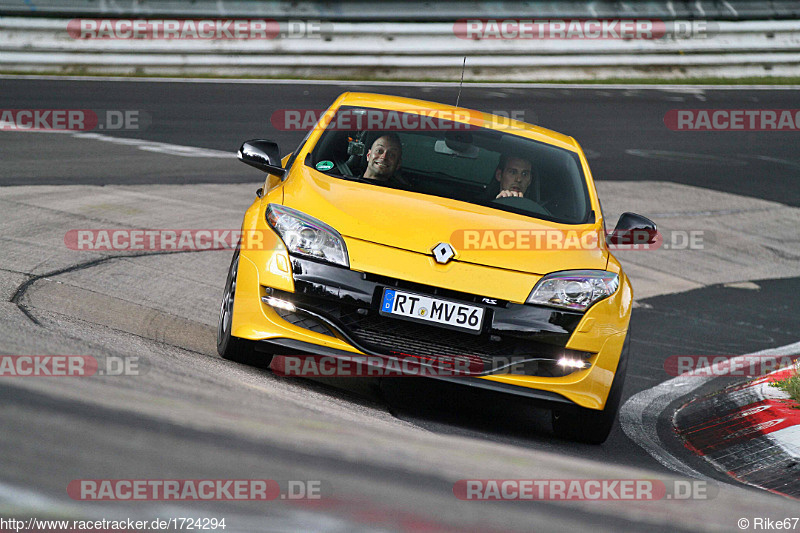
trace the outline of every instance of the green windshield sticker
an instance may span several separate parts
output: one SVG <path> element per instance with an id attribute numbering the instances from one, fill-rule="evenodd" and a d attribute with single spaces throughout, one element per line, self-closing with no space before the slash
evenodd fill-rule
<path id="1" fill-rule="evenodd" d="M 323 160 L 323 161 L 318 162 L 315 167 L 317 170 L 322 171 L 327 171 L 332 169 L 334 165 L 333 162 L 327 160 Z"/>

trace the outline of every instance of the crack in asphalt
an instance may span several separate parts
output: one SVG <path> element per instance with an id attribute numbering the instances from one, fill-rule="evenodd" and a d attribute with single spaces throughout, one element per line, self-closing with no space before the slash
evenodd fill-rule
<path id="1" fill-rule="evenodd" d="M 157 251 L 125 254 L 123 255 L 113 255 L 87 261 L 41 274 L 19 273 L 30 277 L 20 285 L 8 301 L 16 305 L 19 310 L 33 323 L 39 326 L 43 326 L 37 318 L 33 316 L 28 307 L 21 301 L 26 292 L 33 284 L 42 279 L 51 278 L 67 273 L 83 270 L 118 259 L 177 254 L 188 253 L 198 253 L 211 251 L 215 251 L 214 249 L 207 250 L 187 250 L 165 251 Z"/>

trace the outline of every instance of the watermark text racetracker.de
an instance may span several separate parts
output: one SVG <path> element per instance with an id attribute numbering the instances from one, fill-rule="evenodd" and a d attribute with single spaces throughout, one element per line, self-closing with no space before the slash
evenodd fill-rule
<path id="1" fill-rule="evenodd" d="M 0 377 L 80 377 L 103 376 L 137 376 L 146 372 L 148 366 L 139 356 L 98 356 L 76 355 L 0 355 Z"/>
<path id="2" fill-rule="evenodd" d="M 65 234 L 64 243 L 70 250 L 85 251 L 145 251 L 149 252 L 231 250 L 239 248 L 250 250 L 263 250 L 269 248 L 274 248 L 275 242 L 271 232 L 257 230 L 192 229 L 72 229 Z"/>
<path id="3" fill-rule="evenodd" d="M 67 33 L 71 38 L 81 40 L 251 40 L 319 38 L 324 31 L 329 32 L 332 24 L 316 20 L 298 20 L 278 21 L 274 19 L 237 19 L 217 18 L 195 19 L 92 19 L 71 19 L 67 24 Z"/>
<path id="4" fill-rule="evenodd" d="M 335 114 L 319 109 L 277 109 L 269 118 L 273 127 L 282 131 L 308 131 L 318 124 L 325 129 L 340 131 L 438 131 L 468 130 L 483 127 L 498 129 L 513 127 L 515 121 L 526 121 L 526 110 L 495 110 L 487 114 L 467 109 L 447 110 L 433 110 L 425 108 L 411 108 L 403 111 L 376 109 L 354 108 L 339 109 Z M 535 121 L 535 117 L 528 116 L 528 120 Z"/>
<path id="5" fill-rule="evenodd" d="M 118 109 L 93 110 L 89 109 L 0 109 L 0 131 L 31 132 L 75 132 L 98 131 L 133 131 L 144 130 L 152 124 L 152 117 L 144 110 Z"/>
<path id="6" fill-rule="evenodd" d="M 474 376 L 483 374 L 488 370 L 481 359 L 471 355 L 449 356 L 399 354 L 393 357 L 359 355 L 337 356 L 306 355 L 300 356 L 279 356 L 273 360 L 272 370 L 275 374 L 290 377 L 424 377 L 447 376 Z M 506 372 L 524 374 L 523 367 L 526 357 L 508 358 L 496 357 L 491 370 L 502 369 Z"/>
<path id="7" fill-rule="evenodd" d="M 653 479 L 463 479 L 456 482 L 453 487 L 454 496 L 460 500 L 475 501 L 525 500 L 532 501 L 647 501 L 670 500 L 706 500 L 716 497 L 719 489 L 715 483 L 702 480 L 677 480 L 665 481 Z"/>
<path id="8" fill-rule="evenodd" d="M 70 482 L 67 487 L 67 494 L 72 500 L 89 501 L 270 501 L 279 499 L 286 500 L 318 500 L 324 498 L 324 493 L 328 491 L 327 484 L 320 480 L 231 479 L 77 479 Z"/>
<path id="9" fill-rule="evenodd" d="M 671 109 L 664 115 L 664 123 L 668 129 L 675 131 L 758 131 L 762 132 L 775 131 L 800 131 L 800 109 Z"/>
<path id="10" fill-rule="evenodd" d="M 653 237 L 646 231 L 633 231 L 623 235 L 608 231 L 602 239 L 603 232 L 592 230 L 522 229 L 476 229 L 458 229 L 451 234 L 450 243 L 459 251 L 477 250 L 488 251 L 561 251 L 598 249 L 604 245 L 613 250 L 704 250 L 707 232 L 703 230 L 673 230 L 665 232 L 657 232 Z"/>
<path id="11" fill-rule="evenodd" d="M 468 40 L 653 40 L 668 38 L 704 38 L 715 25 L 704 21 L 666 21 L 659 19 L 621 19 L 617 18 L 557 19 L 510 19 L 484 18 L 486 19 L 460 19 L 453 24 L 453 33 L 458 38 Z"/>
<path id="12" fill-rule="evenodd" d="M 672 355 L 664 360 L 664 371 L 672 376 L 711 377 L 753 377 L 764 376 L 779 369 L 795 366 L 800 358 L 800 354 L 780 356 L 750 354 L 737 356 L 725 355 Z"/>

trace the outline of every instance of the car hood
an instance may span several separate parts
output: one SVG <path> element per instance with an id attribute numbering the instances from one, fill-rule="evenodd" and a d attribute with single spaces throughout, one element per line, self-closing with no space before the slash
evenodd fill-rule
<path id="1" fill-rule="evenodd" d="M 284 204 L 314 217 L 333 227 L 347 240 L 351 238 L 430 256 L 437 243 L 448 243 L 456 250 L 455 261 L 541 275 L 555 271 L 575 269 L 606 269 L 608 256 L 606 249 L 596 246 L 576 246 L 575 238 L 585 234 L 599 236 L 600 224 L 564 225 L 458 201 L 336 178 L 303 167 L 291 175 L 284 185 Z"/>

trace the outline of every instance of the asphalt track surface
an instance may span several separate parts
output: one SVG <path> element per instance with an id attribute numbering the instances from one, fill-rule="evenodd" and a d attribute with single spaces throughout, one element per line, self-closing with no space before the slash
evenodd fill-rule
<path id="1" fill-rule="evenodd" d="M 590 446 L 557 440 L 550 432 L 547 414 L 515 399 L 417 380 L 328 380 L 278 379 L 268 371 L 235 365 L 217 358 L 212 345 L 216 302 L 201 300 L 196 321 L 185 318 L 197 303 L 186 294 L 196 282 L 216 297 L 221 290 L 228 258 L 197 259 L 202 276 L 183 271 L 188 254 L 126 258 L 58 256 L 58 252 L 35 245 L 36 237 L 79 226 L 75 214 L 100 223 L 118 222 L 116 209 L 146 225 L 147 213 L 103 199 L 120 191 L 141 196 L 157 190 L 147 202 L 190 201 L 206 207 L 208 218 L 187 221 L 214 225 L 215 200 L 230 190 L 241 215 L 260 179 L 255 171 L 217 152 L 233 152 L 245 138 L 272 138 L 289 152 L 304 134 L 274 130 L 269 121 L 281 109 L 323 109 L 344 90 L 363 90 L 454 103 L 458 87 L 295 83 L 173 83 L 0 79 L 0 109 L 135 109 L 153 120 L 142 130 L 103 133 L 104 141 L 61 134 L 0 133 L 0 186 L 58 186 L 3 189 L 0 242 L 5 250 L 0 276 L 3 297 L 0 354 L 90 353 L 141 357 L 144 373 L 131 379 L 0 381 L 1 516 L 106 517 L 229 516 L 234 531 L 677 530 L 735 530 L 737 516 L 786 515 L 793 505 L 777 496 L 737 485 L 685 451 L 671 433 L 668 409 L 659 418 L 658 431 L 664 447 L 721 488 L 712 501 L 666 502 L 458 502 L 451 493 L 454 480 L 468 478 L 664 478 L 675 475 L 615 427 L 604 446 Z M 586 151 L 605 206 L 614 202 L 602 192 L 624 189 L 654 206 L 646 215 L 663 214 L 667 225 L 676 216 L 670 183 L 712 191 L 704 205 L 732 194 L 754 204 L 731 210 L 757 213 L 746 223 L 757 226 L 761 212 L 798 206 L 800 195 L 796 133 L 689 133 L 668 131 L 662 119 L 669 109 L 793 108 L 792 90 L 736 90 L 489 87 L 464 87 L 461 104 L 478 110 L 523 114 L 525 120 L 574 136 Z M 663 361 L 671 355 L 740 354 L 796 343 L 800 310 L 791 300 L 800 288 L 796 235 L 788 249 L 774 247 L 774 269 L 761 270 L 718 249 L 706 254 L 714 257 L 699 286 L 675 284 L 672 290 L 657 291 L 661 277 L 649 284 L 632 317 L 632 355 L 623 400 L 670 378 Z M 73 502 L 64 493 L 70 479 L 231 479 L 322 480 L 323 501 L 222 504 L 152 502 L 127 505 Z M 205 157 L 169 153 L 172 145 L 205 149 Z M 152 141 L 139 150 L 108 138 Z M 646 272 L 647 259 L 632 261 L 630 272 Z M 188 184 L 203 184 L 211 191 L 199 198 Z M 704 392 L 731 383 L 721 378 L 703 387 Z"/>
<path id="2" fill-rule="evenodd" d="M 589 157 L 596 180 L 670 181 L 780 202 L 787 205 L 800 206 L 800 187 L 796 186 L 800 162 L 796 147 L 796 132 L 674 132 L 664 126 L 664 116 L 671 109 L 794 109 L 797 91 L 790 88 L 764 91 L 748 89 L 714 90 L 673 89 L 669 90 L 633 89 L 554 88 L 533 90 L 523 87 L 497 89 L 467 85 L 462 89 L 460 104 L 467 108 L 513 116 L 577 138 Z M 1 79 L 2 99 L 20 109 L 53 107 L 56 103 L 66 109 L 135 110 L 150 116 L 152 124 L 138 131 L 107 132 L 103 134 L 229 151 L 235 150 L 244 139 L 268 136 L 290 152 L 304 136 L 304 132 L 277 131 L 269 122 L 274 113 L 286 109 L 325 109 L 341 92 L 363 91 L 411 97 L 455 104 L 458 85 L 406 87 L 396 84 L 362 85 L 354 82 L 293 84 L 250 84 L 176 83 L 172 84 L 87 82 L 60 82 L 55 89 L 51 81 Z M 54 183 L 106 184 L 118 182 L 105 165 L 96 164 L 86 169 L 85 161 L 59 154 L 58 166 L 49 158 L 39 158 L 30 150 L 17 155 L 29 161 L 24 167 L 1 173 L 0 184 Z M 185 183 L 186 176 L 163 176 L 146 168 L 139 180 L 127 175 L 122 183 Z M 197 182 L 220 182 L 250 179 L 244 169 L 220 176 L 197 176 Z M 2 146 L 4 153 L 13 146 Z"/>

